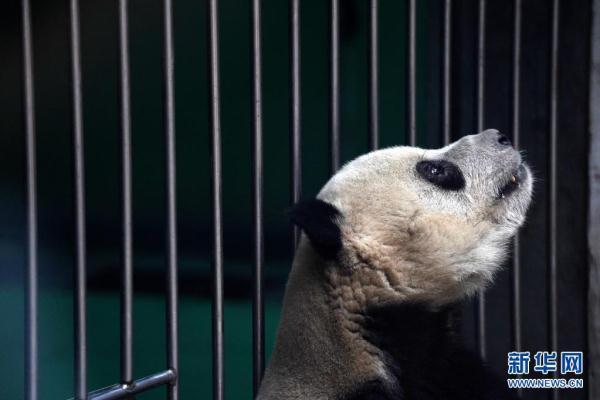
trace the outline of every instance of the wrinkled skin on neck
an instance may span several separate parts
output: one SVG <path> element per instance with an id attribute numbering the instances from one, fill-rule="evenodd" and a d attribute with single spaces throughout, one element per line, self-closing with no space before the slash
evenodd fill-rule
<path id="1" fill-rule="evenodd" d="M 273 399 L 336 399 L 340 393 L 351 393 L 359 383 L 381 378 L 382 374 L 387 374 L 381 352 L 362 337 L 360 325 L 363 321 L 360 313 L 352 311 L 352 300 L 348 300 L 326 271 L 336 267 L 320 259 L 311 247 L 310 243 L 303 236 L 298 250 L 287 285 L 275 348 L 265 375 L 258 398 L 262 400 Z"/>
<path id="2" fill-rule="evenodd" d="M 290 399 L 334 399 L 347 400 L 370 399 L 417 399 L 421 400 L 468 399 L 512 399 L 498 380 L 482 366 L 478 357 L 461 348 L 454 335 L 454 313 L 451 304 L 433 308 L 424 303 L 394 299 L 377 301 L 378 292 L 384 297 L 388 295 L 388 283 L 375 268 L 370 269 L 371 273 L 359 276 L 350 270 L 341 273 L 334 264 L 325 262 L 313 251 L 309 242 L 302 238 L 285 293 L 283 310 L 275 347 L 258 396 L 259 400 Z M 446 393 L 457 393 L 465 392 L 467 397 L 446 397 Z M 464 373 L 468 375 L 467 381 L 460 375 Z"/>

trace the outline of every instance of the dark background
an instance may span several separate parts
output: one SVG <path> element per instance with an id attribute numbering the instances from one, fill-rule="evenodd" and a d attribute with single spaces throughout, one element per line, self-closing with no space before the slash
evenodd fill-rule
<path id="1" fill-rule="evenodd" d="M 74 228 L 68 3 L 64 1 L 32 1 L 38 164 L 40 272 L 40 398 L 63 399 L 73 396 L 72 276 L 74 264 Z M 117 382 L 119 374 L 120 194 L 117 1 L 81 1 L 81 18 L 88 250 L 89 390 Z M 181 398 L 211 397 L 210 280 L 210 211 L 206 1 L 178 0 L 174 2 L 177 154 L 177 180 L 181 299 L 180 310 Z M 155 0 L 131 0 L 129 9 L 133 139 L 133 188 L 135 275 L 135 375 L 139 377 L 164 369 L 165 204 L 162 87 L 162 2 Z M 230 399 L 251 398 L 251 131 L 249 1 L 225 0 L 219 2 L 222 102 L 225 272 L 226 396 Z M 560 30 L 558 172 L 558 232 L 559 350 L 586 350 L 587 247 L 586 242 L 590 1 L 562 1 Z M 25 261 L 25 164 L 22 113 L 20 3 L 6 0 L 0 13 L 0 308 L 4 323 L 0 330 L 0 398 L 17 399 L 23 397 L 23 285 Z M 521 144 L 537 178 L 534 200 L 522 238 L 523 350 L 549 350 L 547 286 L 547 194 L 551 1 L 523 1 Z M 292 255 L 292 236 L 284 213 L 289 204 L 289 89 L 288 2 L 263 0 L 264 149 L 267 348 L 272 346 L 284 286 Z M 302 0 L 301 11 L 303 198 L 313 197 L 328 178 L 328 116 L 329 54 L 328 1 Z M 367 151 L 367 76 L 368 1 L 341 0 L 341 160 L 347 161 Z M 405 143 L 406 37 L 406 2 L 381 0 L 380 5 L 380 118 L 382 147 Z M 441 92 L 442 1 L 417 1 L 417 115 L 418 145 L 438 148 L 442 143 L 440 96 Z M 512 1 L 487 1 L 485 126 L 511 135 L 512 30 L 514 21 Z M 475 109 L 477 2 L 470 0 L 453 1 L 453 54 L 452 131 L 454 138 L 475 132 Z M 509 264 L 487 296 L 488 361 L 501 375 L 506 373 L 506 353 L 512 350 Z M 470 304 L 465 307 L 463 332 L 468 344 L 475 346 L 474 313 Z M 564 399 L 587 399 L 585 390 L 560 392 Z M 163 388 L 138 396 L 142 400 L 165 397 Z M 543 390 L 526 393 L 525 398 L 546 398 Z"/>

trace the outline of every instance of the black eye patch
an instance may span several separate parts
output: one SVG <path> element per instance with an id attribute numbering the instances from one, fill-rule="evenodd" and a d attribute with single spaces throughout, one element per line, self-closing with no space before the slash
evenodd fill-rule
<path id="1" fill-rule="evenodd" d="M 463 189 L 465 185 L 465 179 L 459 167 L 453 163 L 445 160 L 427 160 L 425 161 L 421 161 L 416 164 L 416 169 L 420 176 L 439 187 L 448 190 L 453 190 L 455 191 Z"/>

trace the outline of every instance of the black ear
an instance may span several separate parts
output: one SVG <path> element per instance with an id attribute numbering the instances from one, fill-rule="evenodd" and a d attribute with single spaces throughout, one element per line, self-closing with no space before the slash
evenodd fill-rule
<path id="1" fill-rule="evenodd" d="M 323 258 L 330 259 L 334 259 L 342 247 L 341 236 L 341 232 L 337 222 L 342 213 L 334 206 L 321 200 L 314 199 L 297 203 L 289 212 L 291 222 L 301 228 L 308 237 L 316 250 Z"/>

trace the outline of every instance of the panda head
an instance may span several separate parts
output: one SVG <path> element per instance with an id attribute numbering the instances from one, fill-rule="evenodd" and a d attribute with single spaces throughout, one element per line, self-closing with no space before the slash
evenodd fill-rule
<path id="1" fill-rule="evenodd" d="M 434 308 L 450 304 L 483 288 L 490 282 L 504 257 L 509 240 L 523 222 L 532 194 L 532 177 L 529 169 L 507 138 L 495 130 L 488 130 L 476 135 L 466 136 L 442 149 L 428 150 L 411 147 L 394 147 L 368 153 L 346 164 L 323 188 L 316 199 L 298 204 L 291 212 L 291 221 L 302 228 L 312 248 L 323 261 L 327 285 L 344 303 L 345 307 L 359 311 L 369 307 L 409 301 L 427 304 Z"/>

